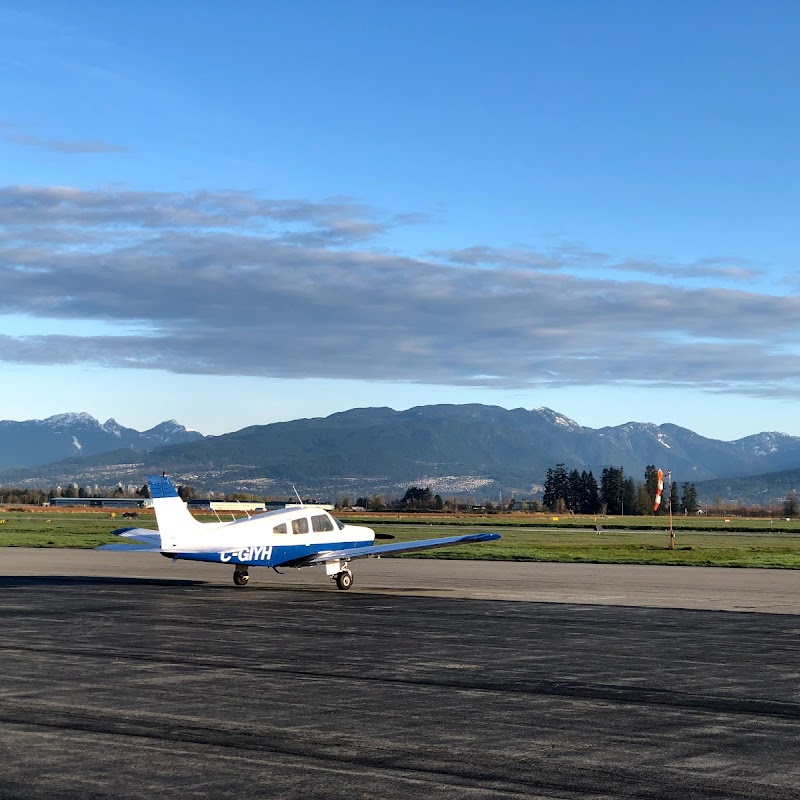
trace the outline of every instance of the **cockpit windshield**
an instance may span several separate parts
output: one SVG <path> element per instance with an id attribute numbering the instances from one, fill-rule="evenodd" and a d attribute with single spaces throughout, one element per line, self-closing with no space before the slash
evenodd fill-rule
<path id="1" fill-rule="evenodd" d="M 337 518 L 333 518 L 340 530 L 344 530 L 345 525 L 342 521 Z"/>

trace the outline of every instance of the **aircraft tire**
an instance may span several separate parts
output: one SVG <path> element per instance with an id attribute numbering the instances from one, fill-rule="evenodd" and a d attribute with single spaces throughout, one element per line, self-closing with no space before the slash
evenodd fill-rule
<path id="1" fill-rule="evenodd" d="M 246 572 L 236 571 L 234 572 L 233 581 L 236 586 L 244 586 L 248 584 L 249 578 L 249 574 Z"/>
<path id="2" fill-rule="evenodd" d="M 350 588 L 353 581 L 353 577 L 351 571 L 341 571 L 336 576 L 336 581 L 337 587 L 341 590 L 346 590 Z"/>

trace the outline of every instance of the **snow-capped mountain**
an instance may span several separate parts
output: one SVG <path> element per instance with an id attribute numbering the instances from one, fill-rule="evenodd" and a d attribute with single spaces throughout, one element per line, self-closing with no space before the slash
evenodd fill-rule
<path id="1" fill-rule="evenodd" d="M 88 413 L 62 413 L 41 420 L 13 421 L 8 420 L 0 421 L 0 468 L 31 467 L 60 460 L 77 455 L 86 456 L 126 447 L 141 451 L 148 451 L 159 446 L 189 442 L 204 438 L 202 434 L 187 429 L 173 420 L 163 422 L 144 432 L 122 426 L 112 418 L 102 424 Z"/>
<path id="2" fill-rule="evenodd" d="M 36 469 L 4 469 L 0 481 L 15 485 L 49 486 L 73 481 L 111 485 L 120 480 L 141 484 L 148 474 L 165 470 L 203 490 L 293 493 L 292 487 L 328 498 L 343 494 L 400 496 L 409 485 L 431 486 L 437 492 L 470 493 L 487 497 L 528 495 L 543 483 L 547 469 L 563 462 L 569 470 L 592 470 L 598 480 L 605 466 L 623 467 L 626 475 L 642 480 L 647 464 L 669 470 L 678 483 L 742 477 L 800 468 L 800 438 L 780 433 L 760 433 L 734 441 L 710 440 L 678 425 L 635 422 L 597 429 L 586 427 L 551 409 L 512 409 L 475 404 L 423 406 L 401 411 L 385 408 L 352 409 L 320 418 L 253 426 L 211 438 L 186 430 L 172 420 L 140 434 L 111 420 L 102 425 L 87 414 L 65 415 L 24 423 L 0 423 L 0 464 L 28 464 Z M 44 463 L 70 458 L 60 464 Z"/>

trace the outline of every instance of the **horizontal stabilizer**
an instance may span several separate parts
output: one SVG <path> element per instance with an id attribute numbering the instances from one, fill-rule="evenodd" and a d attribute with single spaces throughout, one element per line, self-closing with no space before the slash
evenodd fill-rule
<path id="1" fill-rule="evenodd" d="M 100 546 L 94 549 L 101 550 L 133 551 L 146 552 L 161 552 L 162 546 L 161 538 L 159 532 L 149 529 L 130 527 L 113 530 L 112 534 L 128 540 L 136 540 L 132 543 L 113 543 Z"/>
<path id="2" fill-rule="evenodd" d="M 95 548 L 95 550 L 114 551 L 132 551 L 161 553 L 161 547 L 150 544 L 126 543 L 112 543 L 110 544 L 102 545 Z"/>
<path id="3" fill-rule="evenodd" d="M 154 530 L 134 527 L 126 527 L 124 528 L 116 529 L 111 532 L 114 535 L 126 538 L 149 538 L 158 537 L 158 532 Z"/>
<path id="4" fill-rule="evenodd" d="M 492 533 L 482 533 L 405 542 L 399 543 L 348 548 L 336 550 L 319 552 L 302 558 L 285 566 L 309 566 L 335 560 L 348 560 L 362 557 L 386 555 L 404 551 L 422 550 L 461 544 L 481 543 L 497 540 L 501 538 L 500 534 Z"/>

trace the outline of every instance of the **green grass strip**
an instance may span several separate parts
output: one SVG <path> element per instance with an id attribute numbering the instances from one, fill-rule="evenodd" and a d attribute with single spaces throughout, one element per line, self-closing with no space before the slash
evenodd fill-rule
<path id="1" fill-rule="evenodd" d="M 668 550 L 669 534 L 663 520 L 656 520 L 662 526 L 651 530 L 615 529 L 603 524 L 603 530 L 558 527 L 516 523 L 492 525 L 492 518 L 471 524 L 458 521 L 441 524 L 421 521 L 413 522 L 370 518 L 369 523 L 377 532 L 391 534 L 399 541 L 497 530 L 503 537 L 500 541 L 411 553 L 401 557 L 521 561 L 578 562 L 596 563 L 788 568 L 800 569 L 800 531 L 794 523 L 784 523 L 784 529 L 769 529 L 764 520 L 756 520 L 758 525 L 743 525 L 733 532 L 709 525 L 703 530 L 676 530 L 676 550 Z M 153 514 L 144 514 L 137 520 L 129 521 L 103 513 L 48 513 L 38 512 L 0 512 L 0 547 L 34 547 L 89 548 L 120 540 L 110 534 L 113 529 L 130 525 L 146 528 L 156 528 Z M 642 524 L 642 518 L 634 518 L 636 523 Z"/>

